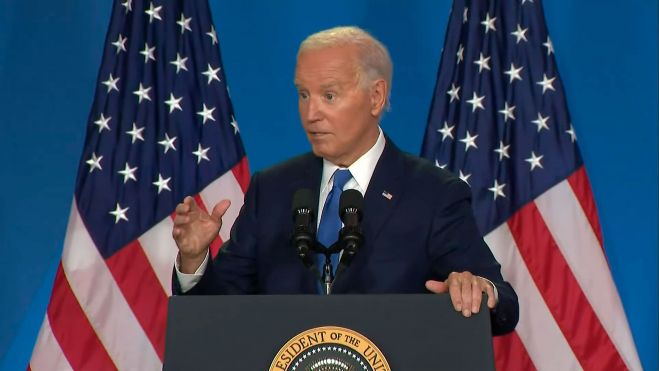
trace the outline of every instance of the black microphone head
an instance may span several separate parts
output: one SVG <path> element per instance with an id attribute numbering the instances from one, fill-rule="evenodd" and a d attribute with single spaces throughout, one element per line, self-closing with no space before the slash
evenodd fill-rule
<path id="1" fill-rule="evenodd" d="M 342 192 L 339 203 L 339 215 L 344 224 L 348 224 L 345 219 L 346 214 L 356 215 L 358 219 L 357 222 L 361 221 L 362 216 L 363 202 L 363 198 L 362 193 L 354 189 L 349 189 Z"/>
<path id="2" fill-rule="evenodd" d="M 308 189 L 299 189 L 294 193 L 292 203 L 292 217 L 294 225 L 291 241 L 292 245 L 296 248 L 298 255 L 302 260 L 305 266 L 309 268 L 313 266 L 313 261 L 309 254 L 315 243 L 314 233 L 311 227 L 314 223 L 314 209 L 312 208 L 314 196 L 312 192 Z"/>
<path id="3" fill-rule="evenodd" d="M 308 210 L 309 214 L 313 216 L 314 210 L 312 206 L 314 201 L 313 200 L 314 196 L 312 191 L 308 189 L 304 188 L 296 191 L 293 196 L 292 206 L 292 210 L 293 218 L 300 213 L 301 210 Z"/>

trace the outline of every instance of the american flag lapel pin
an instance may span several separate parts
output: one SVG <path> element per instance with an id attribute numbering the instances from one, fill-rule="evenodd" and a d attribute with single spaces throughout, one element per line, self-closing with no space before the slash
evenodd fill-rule
<path id="1" fill-rule="evenodd" d="M 382 196 L 386 198 L 387 200 L 391 200 L 393 196 L 392 194 L 385 190 L 385 191 L 382 192 Z"/>

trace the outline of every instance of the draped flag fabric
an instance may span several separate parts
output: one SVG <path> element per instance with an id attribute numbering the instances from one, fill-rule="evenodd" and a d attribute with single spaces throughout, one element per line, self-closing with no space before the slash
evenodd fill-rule
<path id="1" fill-rule="evenodd" d="M 503 276 L 512 283 L 519 297 L 520 321 L 514 333 L 495 339 L 496 367 L 501 370 L 640 370 L 641 366 L 622 306 L 603 251 L 602 239 L 594 201 L 568 112 L 563 88 L 554 57 L 554 47 L 547 33 L 541 0 L 454 0 L 422 151 L 422 155 L 440 167 L 449 169 L 471 186 L 474 210 L 479 227 L 496 258 L 501 263 Z"/>
<path id="2" fill-rule="evenodd" d="M 36 370 L 84 369 L 89 370 L 153 370 L 162 368 L 164 348 L 167 299 L 171 294 L 172 267 L 178 250 L 171 236 L 175 206 L 187 195 L 193 195 L 197 203 L 207 209 L 223 198 L 232 199 L 232 208 L 225 214 L 223 228 L 211 247 L 214 256 L 238 214 L 249 179 L 248 165 L 229 97 L 216 34 L 207 0 L 122 0 L 114 3 L 95 95 L 87 125 L 87 133 L 78 173 L 61 262 L 58 268 L 49 305 L 34 348 L 29 369 Z"/>

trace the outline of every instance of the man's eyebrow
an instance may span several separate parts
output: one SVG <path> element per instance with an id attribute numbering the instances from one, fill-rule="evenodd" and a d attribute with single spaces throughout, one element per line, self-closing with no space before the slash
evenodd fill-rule
<path id="1" fill-rule="evenodd" d="M 324 90 L 334 88 L 341 87 L 343 84 L 339 81 L 332 81 L 320 85 L 320 88 Z M 305 89 L 299 81 L 294 81 L 294 86 L 298 89 Z"/>
<path id="2" fill-rule="evenodd" d="M 325 83 L 327 84 L 322 84 L 321 87 L 323 89 L 327 89 L 339 87 L 341 86 L 341 83 L 337 81 L 332 81 L 334 82 Z"/>

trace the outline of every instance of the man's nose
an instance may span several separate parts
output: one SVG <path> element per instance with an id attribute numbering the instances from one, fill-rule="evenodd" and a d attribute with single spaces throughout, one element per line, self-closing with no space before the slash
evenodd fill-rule
<path id="1" fill-rule="evenodd" d="M 321 112 L 320 105 L 317 99 L 312 98 L 314 97 L 309 97 L 306 103 L 305 116 L 305 121 L 309 122 L 313 122 L 317 121 L 321 119 Z"/>

